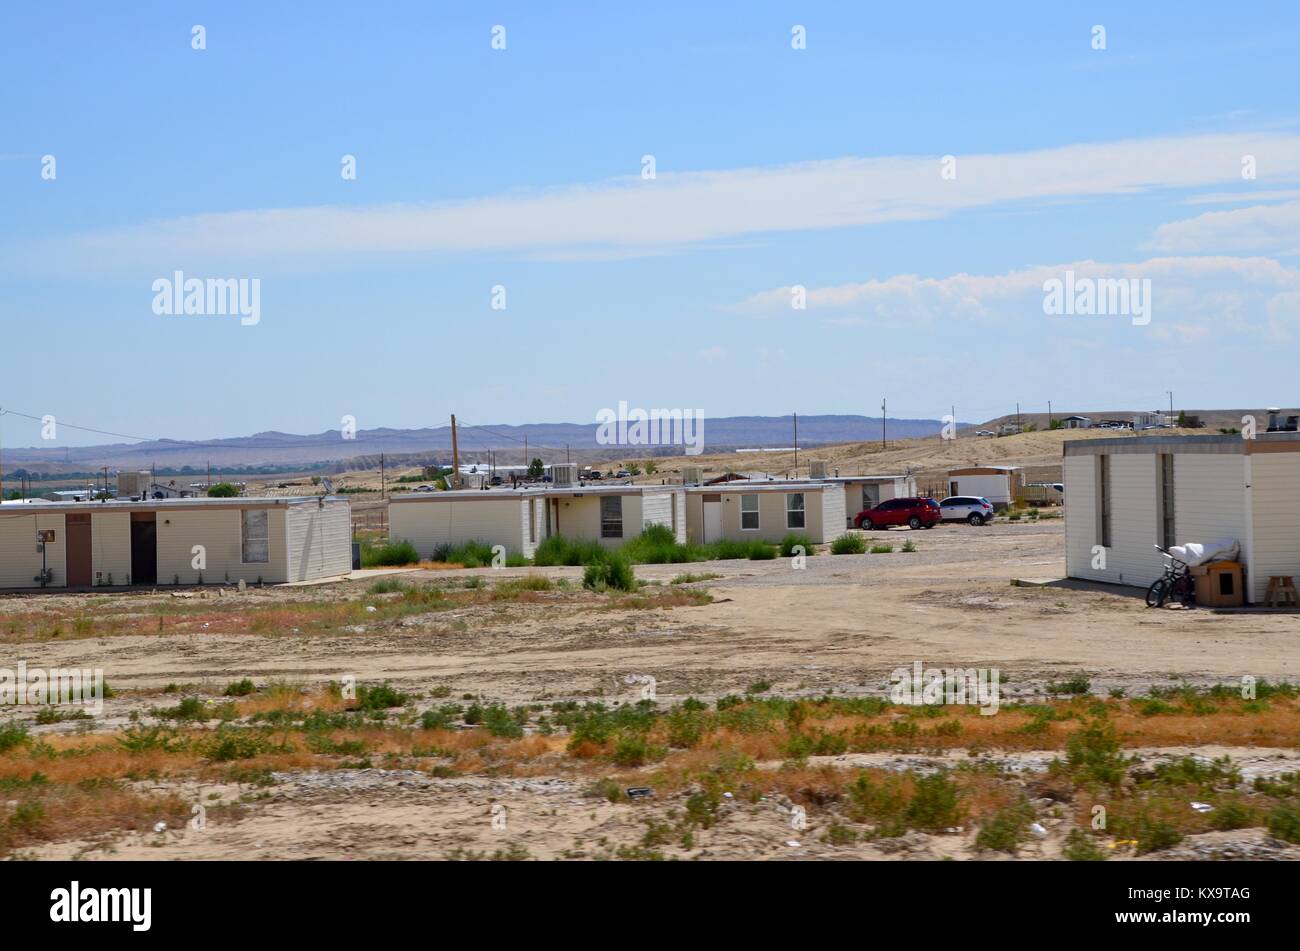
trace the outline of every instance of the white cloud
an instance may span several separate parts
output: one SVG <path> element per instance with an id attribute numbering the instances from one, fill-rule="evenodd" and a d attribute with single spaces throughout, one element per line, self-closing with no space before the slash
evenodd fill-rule
<path id="1" fill-rule="evenodd" d="M 1208 212 L 1195 217 L 1165 224 L 1157 228 L 1148 246 L 1153 250 L 1175 253 L 1233 252 L 1266 251 L 1284 255 L 1300 255 L 1300 200 L 1281 204 L 1259 205 L 1227 211 Z"/>
<path id="2" fill-rule="evenodd" d="M 774 232 L 831 229 L 896 221 L 938 218 L 965 210 L 1019 202 L 1074 200 L 1168 188 L 1225 187 L 1239 179 L 1242 154 L 1256 155 L 1277 182 L 1300 181 L 1300 135 L 1265 133 L 1174 137 L 1074 145 L 1027 152 L 957 156 L 957 179 L 943 180 L 940 157 L 845 158 L 775 167 L 675 173 L 661 167 L 656 181 L 636 177 L 450 202 L 264 209 L 194 215 L 77 236 L 73 249 L 104 265 L 139 263 L 151 266 L 209 255 L 263 259 L 279 256 L 337 256 L 399 252 L 517 251 L 536 255 L 619 257 Z"/>
<path id="3" fill-rule="evenodd" d="M 1152 322 L 1142 330 L 1159 339 L 1213 340 L 1215 329 L 1276 340 L 1290 339 L 1292 329 L 1300 325 L 1300 270 L 1266 257 L 1161 257 L 1140 262 L 1112 264 L 1087 260 L 989 275 L 958 274 L 936 279 L 906 273 L 878 280 L 807 289 L 807 309 L 797 319 L 822 319 L 831 324 L 888 327 L 917 326 L 942 320 L 947 330 L 962 326 L 952 321 L 962 318 L 987 329 L 1023 326 L 1026 321 L 1087 322 L 1119 318 L 1055 317 L 1043 313 L 1044 282 L 1073 271 L 1077 278 L 1151 280 Z M 790 287 L 778 287 L 752 295 L 732 309 L 738 313 L 790 316 Z"/>

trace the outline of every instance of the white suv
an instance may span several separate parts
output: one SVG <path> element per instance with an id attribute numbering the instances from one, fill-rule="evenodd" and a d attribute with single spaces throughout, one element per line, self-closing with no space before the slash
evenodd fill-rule
<path id="1" fill-rule="evenodd" d="M 941 514 L 943 521 L 965 521 L 972 525 L 982 525 L 992 518 L 994 513 L 993 505 L 986 499 L 981 497 L 959 496 L 954 496 L 944 499 L 940 504 Z"/>

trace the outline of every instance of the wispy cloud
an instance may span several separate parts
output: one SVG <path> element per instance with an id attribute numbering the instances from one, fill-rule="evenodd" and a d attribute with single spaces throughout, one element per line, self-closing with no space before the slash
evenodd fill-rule
<path id="1" fill-rule="evenodd" d="M 451 202 L 261 209 L 194 215 L 76 236 L 59 247 L 105 266 L 136 263 L 151 266 L 209 256 L 235 258 L 336 257 L 371 253 L 507 251 L 561 259 L 618 258 L 771 233 L 833 229 L 890 222 L 939 218 L 966 210 L 1018 203 L 1078 200 L 1158 189 L 1223 188 L 1239 180 L 1242 155 L 1255 155 L 1275 182 L 1300 182 L 1300 135 L 1268 133 L 1138 139 L 1004 154 L 956 155 L 956 179 L 942 178 L 940 156 L 845 158 L 774 167 L 675 173 L 661 168 L 657 180 L 630 178 Z"/>
<path id="2" fill-rule="evenodd" d="M 838 326 L 913 327 L 943 320 L 946 329 L 954 328 L 953 319 L 969 321 L 974 327 L 1001 328 L 1038 321 L 1060 325 L 1062 321 L 1089 322 L 1115 318 L 1047 316 L 1043 311 L 1044 283 L 1072 271 L 1076 278 L 1150 280 L 1153 313 L 1150 325 L 1137 330 L 1159 339 L 1201 340 L 1216 328 L 1235 335 L 1286 341 L 1300 325 L 1300 270 L 1263 257 L 1161 257 L 1133 263 L 1112 264 L 1088 260 L 987 275 L 958 274 L 934 279 L 906 273 L 878 280 L 806 289 L 807 310 L 795 310 L 791 305 L 792 287 L 773 288 L 753 295 L 732 309 L 745 314 L 781 316 L 796 320 L 819 319 Z"/>
<path id="3" fill-rule="evenodd" d="M 1280 204 L 1258 205 L 1227 211 L 1208 212 L 1193 218 L 1167 223 L 1157 228 L 1148 246 L 1152 250 L 1175 253 L 1236 252 L 1265 251 L 1287 256 L 1300 255 L 1300 200 Z"/>

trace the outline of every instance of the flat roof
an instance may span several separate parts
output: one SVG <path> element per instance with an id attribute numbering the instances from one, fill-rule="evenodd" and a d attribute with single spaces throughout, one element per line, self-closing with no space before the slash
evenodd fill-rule
<path id="1" fill-rule="evenodd" d="M 1244 439 L 1241 434 L 1171 434 L 1078 440 L 1063 443 L 1063 456 L 1120 453 L 1138 453 L 1159 451 L 1226 454 L 1250 454 L 1274 452 L 1300 452 L 1300 432 L 1258 432 L 1253 439 Z"/>
<path id="2" fill-rule="evenodd" d="M 652 491 L 677 491 L 685 488 L 678 484 L 642 484 L 622 483 L 613 485 L 588 483 L 584 485 L 560 486 L 547 485 L 520 487 L 503 486 L 486 489 L 467 489 L 427 492 L 405 493 L 388 497 L 388 501 L 404 503 L 437 500 L 501 500 L 544 497 L 566 497 L 589 494 L 611 494 L 620 495 L 641 494 Z"/>
<path id="3" fill-rule="evenodd" d="M 821 480 L 815 481 L 786 481 L 753 483 L 749 482 L 733 482 L 714 485 L 693 485 L 684 487 L 689 493 L 722 494 L 749 494 L 757 492 L 781 492 L 823 490 L 833 487 L 830 482 Z"/>
<path id="4" fill-rule="evenodd" d="M 36 505 L 42 513 L 58 511 L 82 512 L 87 511 L 116 511 L 169 510 L 183 508 L 259 507 L 284 506 L 319 501 L 348 501 L 345 496 L 251 497 L 240 496 L 224 498 L 196 498 L 152 499 L 137 501 L 125 500 L 58 501 L 42 500 L 38 503 L 33 501 L 10 500 L 3 503 L 4 507 L 20 510 L 26 505 Z"/>

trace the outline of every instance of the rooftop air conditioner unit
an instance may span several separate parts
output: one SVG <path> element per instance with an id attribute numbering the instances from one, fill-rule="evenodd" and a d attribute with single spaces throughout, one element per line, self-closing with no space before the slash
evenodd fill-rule
<path id="1" fill-rule="evenodd" d="M 574 485 L 578 477 L 578 466 L 574 464 L 554 464 L 552 468 L 553 485 L 557 487 Z"/>
<path id="2" fill-rule="evenodd" d="M 684 485 L 700 485 L 703 481 L 703 467 L 699 466 L 684 466 L 682 469 L 682 481 Z"/>
<path id="3" fill-rule="evenodd" d="M 816 480 L 823 480 L 827 478 L 827 463 L 823 460 L 811 460 L 809 463 L 809 474 L 811 479 Z"/>

